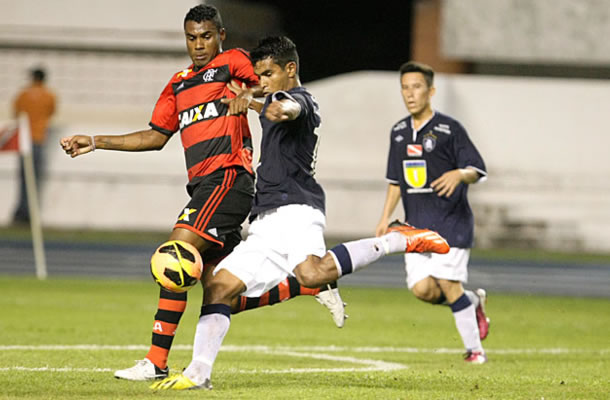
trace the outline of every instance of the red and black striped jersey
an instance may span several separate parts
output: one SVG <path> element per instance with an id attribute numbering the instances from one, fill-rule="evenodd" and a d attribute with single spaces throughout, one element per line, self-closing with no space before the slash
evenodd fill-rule
<path id="1" fill-rule="evenodd" d="M 166 135 L 172 135 L 180 129 L 189 181 L 205 176 L 217 170 L 233 166 L 241 166 L 251 171 L 252 148 L 251 137 L 246 115 L 227 116 L 228 105 L 221 103 L 221 99 L 236 97 L 226 86 L 232 80 L 251 86 L 258 84 L 258 78 L 254 73 L 248 53 L 240 49 L 231 49 L 221 53 L 213 59 L 203 68 L 196 70 L 192 66 L 174 75 L 161 94 L 157 102 L 149 125 L 154 129 Z"/>

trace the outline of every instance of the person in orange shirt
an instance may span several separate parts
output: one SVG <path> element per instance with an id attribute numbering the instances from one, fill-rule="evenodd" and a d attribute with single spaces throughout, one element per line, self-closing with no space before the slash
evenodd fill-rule
<path id="1" fill-rule="evenodd" d="M 36 68 L 31 71 L 31 76 L 32 80 L 29 86 L 20 91 L 15 100 L 13 108 L 16 119 L 22 112 L 28 116 L 32 138 L 32 152 L 36 182 L 39 183 L 42 178 L 44 166 L 44 156 L 43 149 L 48 133 L 48 129 L 50 120 L 55 111 L 56 105 L 56 97 L 45 85 L 46 72 L 40 68 Z M 23 159 L 21 159 L 20 167 L 20 194 L 13 218 L 13 223 L 29 223 L 30 218 L 29 213 L 23 163 Z"/>

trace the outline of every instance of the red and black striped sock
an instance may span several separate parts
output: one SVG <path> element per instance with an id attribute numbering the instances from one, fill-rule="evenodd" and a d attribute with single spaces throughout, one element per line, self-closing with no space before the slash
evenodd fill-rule
<path id="1" fill-rule="evenodd" d="M 160 369 L 165 369 L 167 366 L 168 355 L 175 335 L 178 324 L 187 304 L 187 293 L 174 293 L 161 289 L 157 312 L 155 318 L 152 335 L 152 343 L 146 358 L 148 359 Z"/>
<path id="2" fill-rule="evenodd" d="M 231 313 L 236 314 L 242 311 L 258 308 L 258 307 L 269 306 L 282 302 L 301 295 L 308 295 L 312 296 L 316 295 L 321 291 L 320 288 L 310 289 L 300 285 L 295 277 L 292 276 L 287 278 L 278 285 L 262 295 L 263 296 L 254 298 L 242 296 L 238 297 L 237 310 L 233 309 Z"/>

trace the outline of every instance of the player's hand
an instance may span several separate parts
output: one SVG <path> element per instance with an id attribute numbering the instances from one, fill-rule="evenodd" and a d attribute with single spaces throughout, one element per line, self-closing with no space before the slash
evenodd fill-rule
<path id="1" fill-rule="evenodd" d="M 232 80 L 227 84 L 227 88 L 237 96 L 232 99 L 225 98 L 221 99 L 221 102 L 229 105 L 229 109 L 226 115 L 235 115 L 247 112 L 249 106 L 253 99 L 253 92 L 243 82 L 240 86 L 236 81 Z"/>
<path id="2" fill-rule="evenodd" d="M 448 198 L 454 193 L 458 185 L 462 182 L 463 178 L 461 171 L 458 169 L 445 172 L 442 176 L 435 180 L 430 184 L 431 187 L 437 194 L 440 197 L 444 196 Z"/>
<path id="3" fill-rule="evenodd" d="M 281 101 L 274 101 L 269 104 L 265 112 L 265 116 L 269 121 L 274 122 L 280 122 L 289 120 L 288 116 L 285 112 Z"/>
<path id="4" fill-rule="evenodd" d="M 378 224 L 375 230 L 375 233 L 376 237 L 379 237 L 383 235 L 387 232 L 388 225 L 389 223 L 387 219 L 382 219 Z"/>
<path id="5" fill-rule="evenodd" d="M 93 140 L 93 136 L 79 135 L 75 135 L 71 136 L 60 138 L 60 144 L 62 148 L 67 154 L 73 158 L 90 152 L 94 150 Z"/>

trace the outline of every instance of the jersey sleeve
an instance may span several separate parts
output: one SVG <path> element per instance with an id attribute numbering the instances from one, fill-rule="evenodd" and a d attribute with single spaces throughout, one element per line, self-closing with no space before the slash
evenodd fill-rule
<path id="1" fill-rule="evenodd" d="M 487 176 L 486 167 L 483 159 L 475 146 L 470 139 L 464 127 L 458 124 L 454 136 L 454 153 L 456 156 L 457 168 L 472 168 L 476 170 L 483 179 Z"/>
<path id="2" fill-rule="evenodd" d="M 288 100 L 292 101 L 296 103 L 300 106 L 300 110 L 299 115 L 297 119 L 309 114 L 309 109 L 311 106 L 305 97 L 305 96 L 299 93 L 293 93 L 293 94 L 283 91 L 278 91 L 273 93 L 271 99 L 273 101 L 277 101 Z"/>
<path id="3" fill-rule="evenodd" d="M 236 78 L 242 82 L 244 82 L 249 87 L 255 86 L 259 84 L 259 80 L 254 72 L 252 64 L 249 55 L 246 51 L 240 49 L 236 49 L 235 54 L 231 59 L 231 67 L 230 71 L 233 78 Z"/>
<path id="4" fill-rule="evenodd" d="M 176 99 L 172 87 L 172 82 L 171 79 L 160 95 L 155 106 L 149 125 L 151 128 L 169 136 L 173 135 L 179 128 L 178 114 L 176 104 Z"/>
<path id="5" fill-rule="evenodd" d="M 397 145 L 392 141 L 392 135 L 390 135 L 390 142 L 388 156 L 387 161 L 386 176 L 386 180 L 391 184 L 399 184 L 402 164 L 402 158 L 399 153 L 399 149 Z"/>

